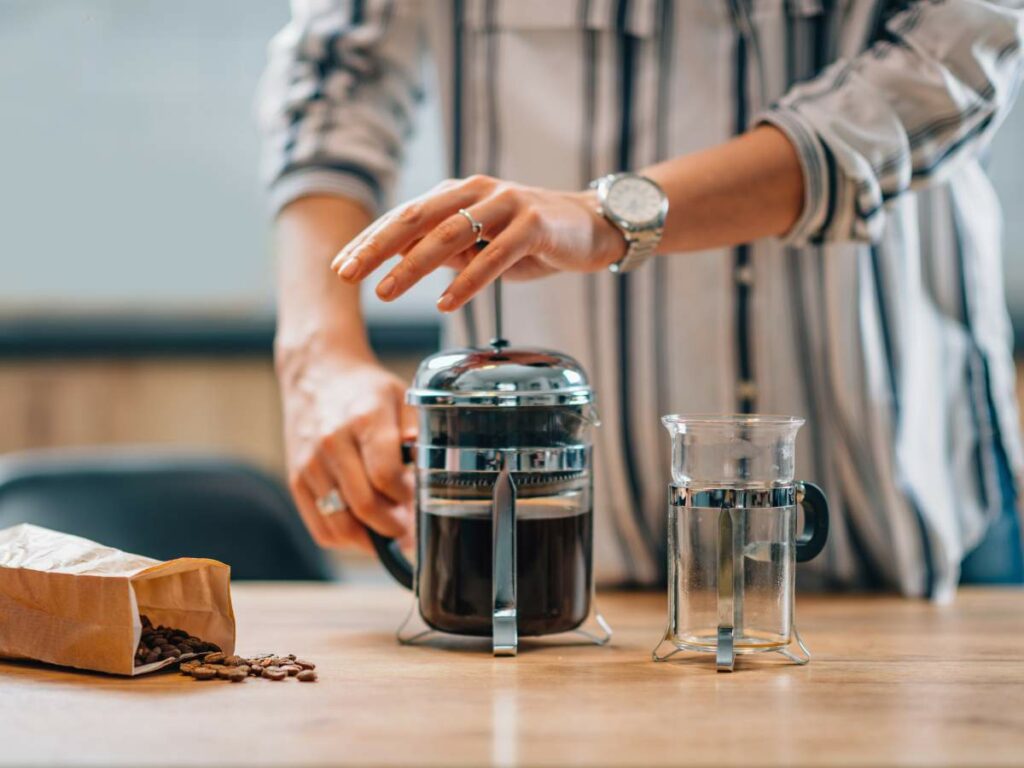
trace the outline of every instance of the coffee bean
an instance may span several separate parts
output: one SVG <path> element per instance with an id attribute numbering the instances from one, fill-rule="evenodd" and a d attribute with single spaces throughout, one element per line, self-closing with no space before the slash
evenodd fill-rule
<path id="1" fill-rule="evenodd" d="M 140 620 L 143 628 L 153 628 L 150 619 L 145 615 L 140 615 Z"/>
<path id="2" fill-rule="evenodd" d="M 234 683 L 243 682 L 248 676 L 248 670 L 244 667 L 236 666 L 228 669 L 227 675 L 227 679 Z"/>
<path id="3" fill-rule="evenodd" d="M 264 677 L 274 681 L 281 681 L 287 679 L 287 672 L 277 667 L 267 667 L 263 673 Z"/>
<path id="4" fill-rule="evenodd" d="M 207 654 L 204 660 L 206 664 L 220 663 L 225 660 L 225 653 L 218 651 Z"/>
<path id="5" fill-rule="evenodd" d="M 155 649 L 150 651 L 145 658 L 144 664 L 149 664 L 154 663 L 160 660 L 161 656 L 159 650 Z"/>
<path id="6" fill-rule="evenodd" d="M 264 669 L 262 666 L 254 665 L 249 668 L 249 674 L 256 677 L 259 677 L 263 675 Z"/>
<path id="7" fill-rule="evenodd" d="M 299 666 L 304 670 L 313 670 L 317 667 L 314 663 L 300 659 L 296 659 L 294 663 Z"/>
<path id="8" fill-rule="evenodd" d="M 239 666 L 245 663 L 246 660 L 240 656 L 236 655 L 226 656 L 223 663 L 227 666 Z"/>
<path id="9" fill-rule="evenodd" d="M 296 665 L 285 665 L 280 668 L 287 672 L 288 676 L 295 676 L 302 671 L 302 668 Z"/>
<path id="10" fill-rule="evenodd" d="M 303 670 L 297 674 L 297 679 L 302 682 L 315 682 L 317 679 L 317 673 L 313 669 L 309 668 Z"/>
<path id="11" fill-rule="evenodd" d="M 217 677 L 217 671 L 211 668 L 201 665 L 191 671 L 191 676 L 197 680 L 210 680 Z"/>
<path id="12" fill-rule="evenodd" d="M 216 670 L 216 674 L 219 679 L 230 679 L 230 674 L 234 668 L 225 667 L 221 667 Z"/>

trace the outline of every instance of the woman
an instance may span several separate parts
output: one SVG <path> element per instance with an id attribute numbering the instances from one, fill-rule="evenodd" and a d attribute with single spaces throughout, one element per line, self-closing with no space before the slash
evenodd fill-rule
<path id="1" fill-rule="evenodd" d="M 808 567 L 812 579 L 825 586 L 890 586 L 908 595 L 950 596 L 967 555 L 992 531 L 977 562 L 1002 578 L 1024 579 L 1015 480 L 1024 462 L 1018 433 L 1008 321 L 1001 286 L 998 207 L 978 159 L 1012 102 L 1021 69 L 1022 12 L 1020 0 L 891 2 L 881 0 L 440 0 L 308 2 L 274 41 L 262 94 L 265 170 L 278 223 L 280 298 L 277 358 L 283 392 L 291 488 L 310 530 L 324 546 L 366 542 L 364 524 L 391 536 L 410 532 L 412 484 L 399 462 L 398 443 L 413 427 L 400 382 L 380 366 L 370 349 L 359 307 L 358 283 L 390 255 L 403 257 L 376 286 L 378 296 L 391 301 L 441 265 L 457 270 L 439 301 L 450 343 L 460 343 L 489 316 L 485 286 L 500 275 L 521 281 L 507 287 L 505 323 L 516 343 L 565 350 L 583 362 L 599 394 L 604 418 L 597 448 L 597 562 L 601 579 L 646 584 L 660 577 L 667 445 L 656 418 L 666 412 L 781 412 L 808 417 L 798 448 L 799 474 L 826 487 L 835 516 L 827 555 Z M 454 180 L 383 215 L 420 94 L 419 75 L 425 55 L 437 67 Z M 667 206 L 667 218 L 644 220 L 635 235 L 623 223 Z"/>

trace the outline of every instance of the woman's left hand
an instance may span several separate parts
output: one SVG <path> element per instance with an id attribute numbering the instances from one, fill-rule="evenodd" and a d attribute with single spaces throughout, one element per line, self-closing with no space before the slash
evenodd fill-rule
<path id="1" fill-rule="evenodd" d="M 485 176 L 473 176 L 466 179 L 445 181 L 431 192 L 385 214 L 338 253 L 331 266 L 345 281 L 358 282 L 372 273 L 380 264 L 397 253 L 403 257 L 377 285 L 376 294 L 386 302 L 397 298 L 425 276 L 443 265 L 455 267 L 458 273 L 436 304 L 441 311 L 450 312 L 460 307 L 499 276 L 515 279 L 534 279 L 559 271 L 596 272 L 620 260 L 627 246 L 621 233 L 599 214 L 594 192 L 560 192 L 519 185 Z M 464 208 L 483 228 L 481 236 L 488 243 L 478 251 L 477 236 L 468 218 L 458 212 Z"/>

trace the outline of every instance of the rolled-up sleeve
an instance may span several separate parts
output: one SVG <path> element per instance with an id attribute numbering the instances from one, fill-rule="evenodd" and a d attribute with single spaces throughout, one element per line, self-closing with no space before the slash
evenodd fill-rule
<path id="1" fill-rule="evenodd" d="M 404 144 L 412 129 L 416 105 L 422 99 L 421 72 L 423 40 L 417 3 L 374 0 L 293 0 L 293 19 L 270 43 L 268 64 L 258 91 L 258 115 L 262 141 L 261 174 L 267 186 L 272 213 L 304 195 L 325 193 L 350 197 L 377 214 L 390 201 L 401 161 Z"/>
<path id="2" fill-rule="evenodd" d="M 1021 74 L 1024 28 L 1024 0 L 920 0 L 886 21 L 884 36 L 857 58 L 837 61 L 815 79 L 795 86 L 758 120 L 783 130 L 797 149 L 805 181 L 805 202 L 802 214 L 785 239 L 791 243 L 878 240 L 885 224 L 885 202 L 903 193 L 942 180 L 962 157 L 974 155 L 985 145 L 1013 102 Z"/>

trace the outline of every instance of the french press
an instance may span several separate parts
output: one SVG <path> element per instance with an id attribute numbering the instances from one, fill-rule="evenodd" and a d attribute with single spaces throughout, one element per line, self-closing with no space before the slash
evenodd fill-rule
<path id="1" fill-rule="evenodd" d="M 491 637 L 495 656 L 515 656 L 520 636 L 542 636 L 572 631 L 599 645 L 610 639 L 611 631 L 593 601 L 593 539 L 591 429 L 597 423 L 592 392 L 582 367 L 570 357 L 554 351 L 510 347 L 498 334 L 489 347 L 445 350 L 421 362 L 406 400 L 418 408 L 419 429 L 414 454 L 417 482 L 416 565 L 410 564 L 392 540 L 372 536 L 381 562 L 399 582 L 415 592 L 416 602 L 398 633 L 400 643 L 413 643 L 435 632 Z"/>
<path id="2" fill-rule="evenodd" d="M 794 481 L 795 437 L 804 420 L 796 417 L 755 415 L 686 417 L 673 414 L 662 419 L 672 438 L 672 481 L 668 490 L 668 530 L 669 607 L 667 631 L 652 656 L 661 662 L 682 651 L 715 652 L 718 671 L 733 671 L 736 655 L 775 651 L 797 664 L 806 664 L 811 656 L 794 625 L 795 564 L 813 559 L 824 547 L 828 534 L 828 507 L 824 493 L 812 483 Z M 797 536 L 798 506 L 803 512 L 803 528 Z M 794 654 L 789 647 L 794 639 L 802 655 Z"/>

